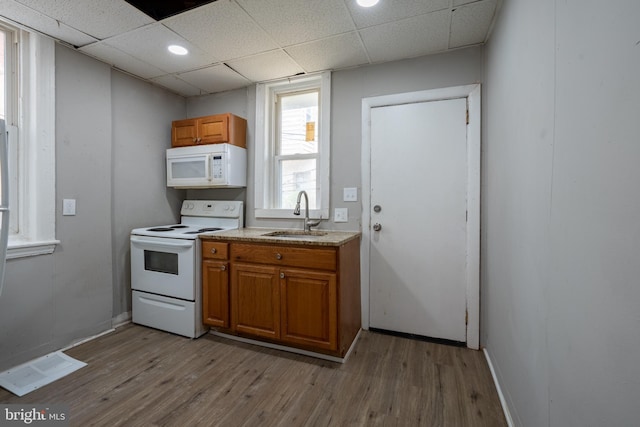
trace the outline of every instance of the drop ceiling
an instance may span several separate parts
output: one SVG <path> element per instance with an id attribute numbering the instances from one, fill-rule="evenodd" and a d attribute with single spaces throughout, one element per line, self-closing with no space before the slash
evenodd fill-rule
<path id="1" fill-rule="evenodd" d="M 157 21 L 123 0 L 1 0 L 0 16 L 50 36 L 119 69 L 186 97 L 208 94 L 244 87 L 257 82 L 326 70 L 335 70 L 432 54 L 484 43 L 495 18 L 499 0 L 382 0 L 374 7 L 362 8 L 353 0 L 216 0 Z M 189 55 L 176 56 L 169 53 L 166 48 L 173 43 L 189 48 Z"/>

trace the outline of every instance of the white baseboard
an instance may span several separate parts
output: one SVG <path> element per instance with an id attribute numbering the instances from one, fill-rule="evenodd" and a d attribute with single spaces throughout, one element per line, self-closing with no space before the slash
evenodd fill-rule
<path id="1" fill-rule="evenodd" d="M 506 401 L 505 397 L 499 384 L 497 376 L 487 349 L 483 347 L 483 351 L 486 359 L 494 382 L 500 401 L 506 421 L 509 427 L 514 427 L 515 425 Z"/>
<path id="2" fill-rule="evenodd" d="M 113 328 L 102 332 L 96 335 L 81 339 L 64 348 L 63 348 L 59 351 L 66 351 L 70 349 L 85 343 L 91 341 L 104 335 L 109 334 L 115 331 L 115 329 Z"/>
<path id="3" fill-rule="evenodd" d="M 120 314 L 112 319 L 112 326 L 113 328 L 117 328 L 131 322 L 132 315 L 131 311 L 129 311 Z"/>

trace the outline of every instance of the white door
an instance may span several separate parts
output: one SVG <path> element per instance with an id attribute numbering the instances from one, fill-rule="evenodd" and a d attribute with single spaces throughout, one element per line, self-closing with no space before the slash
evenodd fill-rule
<path id="1" fill-rule="evenodd" d="M 469 170 L 467 144 L 467 98 L 452 99 L 373 107 L 370 112 L 370 180 L 369 217 L 371 227 L 369 233 L 369 277 L 370 327 L 462 342 L 467 342 L 466 312 L 467 306 L 467 248 L 468 244 L 467 207 Z"/>

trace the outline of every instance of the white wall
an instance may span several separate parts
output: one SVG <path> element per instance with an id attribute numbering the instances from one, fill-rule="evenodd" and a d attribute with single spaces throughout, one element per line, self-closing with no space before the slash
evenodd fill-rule
<path id="1" fill-rule="evenodd" d="M 545 1 L 506 0 L 486 50 L 483 135 L 482 264 L 482 340 L 492 359 L 517 426 L 623 426 L 636 425 L 640 398 L 640 317 L 637 312 L 640 301 L 640 199 L 638 195 L 640 147 L 637 128 L 640 64 L 640 3 L 634 0 L 605 2 L 566 0 Z"/>

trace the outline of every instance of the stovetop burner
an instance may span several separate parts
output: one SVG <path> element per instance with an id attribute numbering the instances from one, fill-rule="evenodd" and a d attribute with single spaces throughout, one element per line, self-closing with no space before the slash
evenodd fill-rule
<path id="1" fill-rule="evenodd" d="M 177 229 L 188 228 L 188 226 L 186 225 L 176 225 L 169 227 L 172 229 Z"/>
<path id="2" fill-rule="evenodd" d="M 214 227 L 209 227 L 207 228 L 202 228 L 198 230 L 185 232 L 184 234 L 195 234 L 207 232 L 218 231 L 222 230 L 222 228 Z"/>
<path id="3" fill-rule="evenodd" d="M 163 232 L 174 231 L 173 228 L 163 227 L 156 227 L 154 228 L 150 228 L 146 230 L 148 231 L 159 232 Z"/>

